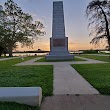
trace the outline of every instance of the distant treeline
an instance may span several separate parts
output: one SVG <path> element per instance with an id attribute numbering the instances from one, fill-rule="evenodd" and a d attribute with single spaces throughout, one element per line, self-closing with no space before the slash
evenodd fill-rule
<path id="1" fill-rule="evenodd" d="M 15 53 L 46 53 L 50 51 L 20 51 L 18 52 L 12 52 Z"/>
<path id="2" fill-rule="evenodd" d="M 83 50 L 83 53 L 86 54 L 94 54 L 98 53 L 99 50 Z"/>

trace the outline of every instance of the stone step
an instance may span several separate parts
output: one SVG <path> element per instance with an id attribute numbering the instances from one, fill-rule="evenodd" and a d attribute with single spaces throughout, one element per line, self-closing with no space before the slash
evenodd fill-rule
<path id="1" fill-rule="evenodd" d="M 17 102 L 17 103 L 29 105 L 34 106 L 40 106 L 42 98 L 42 91 L 41 87 L 1 87 L 0 90 L 0 101 L 13 102 Z"/>

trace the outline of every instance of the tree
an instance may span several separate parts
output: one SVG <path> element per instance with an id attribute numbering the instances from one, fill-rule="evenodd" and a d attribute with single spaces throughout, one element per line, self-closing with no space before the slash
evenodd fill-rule
<path id="1" fill-rule="evenodd" d="M 3 53 L 5 57 L 6 56 L 7 50 L 7 49 L 0 45 L 0 58 Z"/>
<path id="2" fill-rule="evenodd" d="M 30 47 L 38 37 L 39 36 L 44 35 L 45 33 L 45 32 L 41 30 L 44 28 L 43 24 L 39 21 L 35 21 L 34 23 L 32 16 L 28 14 L 23 12 L 21 8 L 20 7 L 19 8 L 17 4 L 12 1 L 14 0 L 7 0 L 7 1 L 4 5 L 6 10 L 2 11 L 2 15 L 0 19 L 0 24 L 2 28 L 2 34 L 0 35 L 0 39 L 4 45 L 8 50 L 9 52 L 9 56 L 12 56 L 12 50 L 17 47 L 17 44 L 18 42 L 22 44 L 22 46 L 26 46 Z"/>
<path id="3" fill-rule="evenodd" d="M 0 58 L 2 54 L 5 49 L 3 48 L 5 47 L 3 41 L 3 36 L 4 32 L 2 24 L 1 26 L 2 20 L 1 20 L 3 13 L 3 9 L 1 5 L 0 6 Z"/>
<path id="4" fill-rule="evenodd" d="M 95 0 L 91 1 L 87 7 L 86 11 L 87 19 L 88 17 L 90 22 L 89 25 L 88 25 L 90 29 L 91 27 L 91 31 L 90 36 L 94 36 L 94 37 L 91 41 L 90 43 L 95 44 L 99 44 L 100 42 L 100 40 L 105 39 L 106 39 L 108 46 L 107 45 L 109 52 L 110 50 L 110 1 L 108 0 Z"/>

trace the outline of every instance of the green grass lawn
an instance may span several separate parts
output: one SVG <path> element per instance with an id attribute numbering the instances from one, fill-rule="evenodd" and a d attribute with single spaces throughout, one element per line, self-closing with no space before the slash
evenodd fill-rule
<path id="1" fill-rule="evenodd" d="M 20 58 L 16 58 L 18 59 L 14 59 L 5 61 L 0 61 L 0 87 L 12 87 L 10 86 L 19 87 L 31 87 L 38 86 L 42 87 L 43 91 L 43 96 L 45 96 L 52 95 L 53 85 L 53 66 L 49 65 L 44 65 L 28 66 L 12 66 L 12 65 L 22 62 L 22 60 Z M 23 61 L 25 61 L 31 59 L 36 57 L 25 57 Z"/>
<path id="2" fill-rule="evenodd" d="M 102 56 L 90 55 L 81 55 L 81 57 L 93 59 L 102 61 L 109 62 L 110 62 L 110 58 L 109 60 L 108 56 Z"/>
<path id="3" fill-rule="evenodd" d="M 4 61 L 0 61 L 1 62 L 5 65 L 10 65 L 11 66 L 17 63 L 23 62 L 29 60 L 33 59 L 34 58 L 38 58 L 35 56 L 30 56 L 26 57 L 22 57 L 25 59 L 23 61 L 20 57 L 13 59 L 6 60 Z M 8 58 L 10 58 L 9 56 Z"/>
<path id="4" fill-rule="evenodd" d="M 73 65 L 72 65 L 86 80 L 90 83 L 102 94 L 106 95 L 110 95 L 110 63 L 106 64 L 85 64 L 75 65 L 77 64 Z"/>
<path id="5" fill-rule="evenodd" d="M 0 59 L 5 58 L 9 58 L 9 56 L 0 56 Z"/>
<path id="6" fill-rule="evenodd" d="M 38 86 L 42 88 L 43 90 L 43 96 L 48 96 L 52 95 L 53 91 L 53 66 L 49 65 L 45 65 L 29 66 L 12 66 L 12 65 L 25 61 L 35 58 L 37 57 L 27 57 L 25 58 L 23 59 L 25 60 L 21 60 L 21 58 L 18 58 L 4 61 L 0 61 L 0 87 L 38 87 Z M 32 108 L 32 109 L 29 107 L 20 105 L 20 108 L 17 104 L 16 106 L 18 106 L 12 109 L 13 102 L 12 104 L 8 103 L 0 103 L 0 110 L 38 110 L 37 106 L 36 108 Z M 6 109 L 6 107 L 9 107 L 9 109 Z"/>
<path id="7" fill-rule="evenodd" d="M 40 59 L 35 62 L 59 62 L 72 61 L 85 61 L 85 60 L 78 58 L 77 59 L 75 56 L 73 60 L 53 60 L 55 61 L 51 60 L 53 61 L 49 60 L 46 60 L 45 57 L 44 57 Z"/>
<path id="8" fill-rule="evenodd" d="M 0 110 L 39 110 L 39 108 L 38 107 L 34 107 L 26 105 L 16 103 L 12 102 L 0 102 Z"/>

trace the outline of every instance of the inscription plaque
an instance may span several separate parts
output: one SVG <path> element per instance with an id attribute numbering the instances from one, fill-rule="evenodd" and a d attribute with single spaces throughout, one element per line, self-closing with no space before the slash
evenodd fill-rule
<path id="1" fill-rule="evenodd" d="M 65 39 L 53 39 L 53 47 L 57 47 L 57 46 L 61 47 L 65 47 Z"/>

